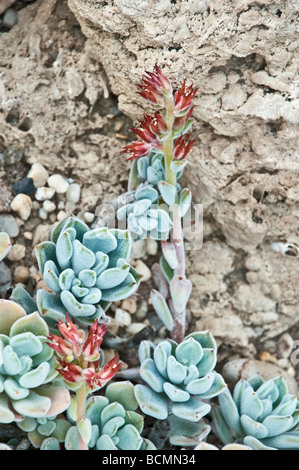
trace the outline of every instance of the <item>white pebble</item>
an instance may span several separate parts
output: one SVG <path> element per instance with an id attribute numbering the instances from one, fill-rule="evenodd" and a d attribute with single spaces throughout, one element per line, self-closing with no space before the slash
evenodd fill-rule
<path id="1" fill-rule="evenodd" d="M 120 308 L 117 308 L 115 312 L 115 314 L 114 318 L 116 323 L 120 326 L 129 326 L 131 323 L 131 315 L 127 312 L 124 310 Z"/>
<path id="2" fill-rule="evenodd" d="M 91 212 L 85 212 L 83 216 L 85 221 L 88 223 L 92 223 L 93 222 L 95 218 L 95 214 Z"/>
<path id="3" fill-rule="evenodd" d="M 62 210 L 58 212 L 57 216 L 57 220 L 60 221 L 64 218 L 66 217 L 66 212 Z"/>
<path id="4" fill-rule="evenodd" d="M 63 201 L 59 201 L 58 204 L 58 206 L 57 206 L 59 210 L 61 210 L 65 208 L 65 202 Z"/>
<path id="5" fill-rule="evenodd" d="M 131 325 L 126 328 L 126 332 L 131 335 L 135 335 L 136 334 L 146 327 L 147 326 L 143 323 L 132 323 Z"/>
<path id="6" fill-rule="evenodd" d="M 48 216 L 48 215 L 47 211 L 43 208 L 40 208 L 39 211 L 39 217 L 44 220 L 46 220 Z"/>
<path id="7" fill-rule="evenodd" d="M 80 185 L 77 183 L 74 183 L 70 184 L 68 189 L 66 193 L 66 198 L 68 202 L 77 203 L 78 203 L 80 199 L 81 189 Z"/>
<path id="8" fill-rule="evenodd" d="M 154 256 L 157 254 L 158 250 L 158 244 L 156 240 L 149 238 L 148 238 L 146 242 L 146 250 L 148 255 Z"/>
<path id="9" fill-rule="evenodd" d="M 69 188 L 69 184 L 64 177 L 58 174 L 53 174 L 55 175 L 50 176 L 47 181 L 49 187 L 54 189 L 58 194 L 62 194 L 67 192 Z"/>
<path id="10" fill-rule="evenodd" d="M 43 209 L 48 213 L 53 212 L 56 208 L 56 207 L 55 203 L 49 200 L 45 200 L 43 203 Z"/>
<path id="11" fill-rule="evenodd" d="M 141 282 L 143 282 L 148 281 L 151 277 L 151 272 L 150 270 L 142 260 L 138 259 L 135 263 L 135 267 L 139 274 L 142 275 Z"/>
<path id="12" fill-rule="evenodd" d="M 35 196 L 36 200 L 41 201 L 49 200 L 50 199 L 54 196 L 55 192 L 55 190 L 54 188 L 46 187 L 39 187 L 36 191 Z"/>
<path id="13" fill-rule="evenodd" d="M 45 167 L 39 163 L 34 163 L 31 167 L 31 168 L 27 176 L 30 178 L 32 178 L 34 186 L 37 188 L 41 187 L 46 185 L 49 174 Z"/>
<path id="14" fill-rule="evenodd" d="M 10 205 L 11 209 L 15 212 L 20 216 L 22 220 L 27 220 L 29 217 L 31 213 L 32 205 L 32 201 L 30 197 L 28 195 L 20 193 L 13 200 Z"/>

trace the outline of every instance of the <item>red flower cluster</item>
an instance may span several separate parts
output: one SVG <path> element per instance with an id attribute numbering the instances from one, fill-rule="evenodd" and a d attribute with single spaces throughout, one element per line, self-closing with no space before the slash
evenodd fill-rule
<path id="1" fill-rule="evenodd" d="M 184 159 L 193 146 L 195 140 L 189 141 L 190 133 L 186 134 L 186 127 L 193 122 L 189 119 L 194 108 L 193 104 L 193 100 L 198 89 L 191 85 L 187 87 L 185 81 L 179 90 L 173 93 L 171 82 L 161 71 L 156 64 L 155 69 L 156 73 L 147 72 L 142 78 L 144 83 L 137 86 L 142 90 L 138 93 L 150 102 L 154 108 L 160 110 L 153 115 L 144 115 L 144 121 L 140 122 L 139 127 L 131 129 L 140 139 L 131 143 L 123 148 L 123 152 L 130 155 L 128 160 L 132 160 L 149 155 L 152 149 L 164 150 L 164 140 L 170 132 L 177 132 L 181 130 L 185 137 L 182 135 L 178 137 L 174 145 L 174 159 Z M 166 110 L 168 101 L 172 99 L 173 125 L 168 127 Z"/>
<path id="2" fill-rule="evenodd" d="M 86 338 L 84 331 L 77 328 L 67 316 L 65 324 L 58 318 L 58 326 L 61 336 L 50 334 L 48 337 L 51 343 L 47 343 L 51 348 L 55 350 L 59 358 L 58 361 L 61 367 L 57 369 L 66 382 L 75 383 L 85 381 L 91 389 L 100 386 L 104 383 L 112 378 L 122 365 L 116 357 L 109 361 L 104 367 L 100 369 L 99 364 L 100 352 L 99 350 L 105 333 L 107 329 L 107 324 L 99 324 L 97 319 L 92 325 Z"/>

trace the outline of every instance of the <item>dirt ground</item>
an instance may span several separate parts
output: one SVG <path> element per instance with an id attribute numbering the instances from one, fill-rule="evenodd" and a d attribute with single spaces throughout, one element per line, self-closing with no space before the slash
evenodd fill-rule
<path id="1" fill-rule="evenodd" d="M 85 0 L 4 1 L 5 8 L 0 6 L 0 228 L 2 215 L 11 214 L 20 229 L 12 243 L 25 247 L 24 256 L 5 260 L 1 269 L 12 287 L 15 283 L 17 266 L 30 269 L 23 283 L 32 294 L 43 284 L 32 251 L 36 243 L 46 239 L 61 210 L 83 217 L 86 212 L 95 213 L 98 205 L 122 194 L 127 188 L 129 165 L 120 150 L 133 137 L 129 129 L 134 121 L 141 116 L 143 103 L 136 96 L 136 82 L 140 81 L 145 66 L 150 69 L 158 58 L 177 85 L 184 80 L 202 83 L 195 112 L 194 135 L 197 139 L 183 183 L 191 188 L 195 202 L 203 204 L 204 212 L 202 249 L 187 252 L 187 273 L 193 284 L 192 295 L 188 306 L 190 317 L 189 331 L 210 329 L 219 344 L 219 369 L 234 359 L 256 360 L 256 372 L 262 372 L 265 364 L 286 375 L 292 383 L 299 378 L 299 366 L 291 360 L 295 340 L 299 340 L 299 265 L 297 248 L 299 244 L 298 121 L 298 84 L 293 77 L 298 67 L 294 30 L 291 24 L 289 30 L 284 30 L 290 11 L 280 9 L 283 2 L 265 2 L 275 21 L 265 26 L 263 9 L 248 2 L 238 14 L 237 38 L 231 33 L 222 58 L 220 42 L 215 42 L 215 52 L 211 48 L 218 29 L 212 27 L 212 10 L 201 13 L 201 35 L 208 31 L 209 45 L 202 42 L 201 47 L 209 47 L 207 62 L 201 62 L 190 47 L 197 20 L 186 19 L 191 37 L 177 25 L 178 36 L 165 37 L 160 34 L 165 25 L 158 23 L 156 35 L 146 28 L 146 16 L 131 14 L 136 2 L 109 2 L 90 2 L 87 9 Z M 9 205 L 18 191 L 14 185 L 22 181 L 36 162 L 42 163 L 50 175 L 58 174 L 81 187 L 80 200 L 74 203 L 63 195 L 54 195 L 55 211 L 45 217 L 41 211 L 42 203 L 35 198 L 35 189 L 27 189 L 33 203 L 29 219 L 23 220 Z M 166 335 L 153 314 L 147 300 L 155 280 L 150 276 L 142 285 L 136 299 L 137 309 L 132 313 L 130 327 L 115 325 L 116 306 L 110 312 L 113 331 L 126 337 L 141 323 L 154 327 L 153 338 Z M 159 253 L 146 250 L 139 258 L 150 269 L 157 260 Z M 3 18 L 9 7 L 18 14 L 14 26 L 7 25 Z M 284 253 L 273 250 L 273 243 L 294 244 L 295 248 Z M 274 47 L 267 34 L 279 30 L 278 20 L 284 21 Z M 249 44 L 253 33 L 259 49 L 246 49 L 245 33 Z M 170 31 L 178 16 L 178 6 L 172 5 Z M 287 36 L 289 38 L 287 59 L 280 53 Z M 129 367 L 137 364 L 132 354 L 124 357 Z M 8 281 L 0 277 L 0 286 L 6 291 Z M 193 2 L 189 2 L 189 10 L 183 10 L 184 15 L 191 14 Z M 101 22 L 96 16 L 103 7 Z M 262 56 L 263 33 L 265 52 Z"/>

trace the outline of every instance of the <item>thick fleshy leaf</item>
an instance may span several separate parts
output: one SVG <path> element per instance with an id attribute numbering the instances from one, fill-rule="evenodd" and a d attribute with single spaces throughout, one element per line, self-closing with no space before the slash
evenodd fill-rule
<path id="1" fill-rule="evenodd" d="M 76 238 L 76 232 L 74 228 L 68 228 L 61 233 L 57 241 L 56 246 L 56 253 L 57 261 L 61 269 L 63 270 L 71 267 L 71 260 L 74 252 L 73 243 L 75 240 L 80 243 Z"/>
<path id="2" fill-rule="evenodd" d="M 45 264 L 44 270 L 43 274 L 44 280 L 49 288 L 55 292 L 60 292 L 61 289 L 59 283 L 59 272 L 56 265 L 52 260 L 48 260 Z"/>
<path id="3" fill-rule="evenodd" d="M 116 417 L 120 417 L 125 418 L 125 414 L 126 414 L 124 407 L 120 404 L 116 402 L 113 402 L 108 405 L 102 410 L 101 415 L 101 425 L 104 426 L 107 422 Z"/>
<path id="4" fill-rule="evenodd" d="M 268 437 L 272 437 L 285 433 L 291 429 L 292 428 L 293 420 L 292 416 L 283 416 L 275 415 L 277 416 L 271 415 L 273 416 L 268 416 L 263 422 L 262 424 L 267 428 L 268 432 L 267 438 Z"/>
<path id="5" fill-rule="evenodd" d="M 76 426 L 72 426 L 67 432 L 64 445 L 65 445 L 65 449 L 70 451 L 79 450 L 79 434 L 77 429 Z"/>
<path id="6" fill-rule="evenodd" d="M 80 316 L 81 317 L 87 317 L 93 315 L 95 312 L 96 308 L 94 305 L 90 304 L 84 304 L 79 302 L 70 291 L 63 291 L 60 296 L 61 301 L 65 308 L 72 316 L 76 317 Z"/>
<path id="7" fill-rule="evenodd" d="M 211 387 L 213 383 L 215 378 L 215 374 L 213 372 L 199 379 L 191 381 L 187 386 L 186 389 L 191 395 L 200 395 L 205 393 L 208 392 Z"/>
<path id="8" fill-rule="evenodd" d="M 243 434 L 252 436 L 256 438 L 257 439 L 261 439 L 265 438 L 268 434 L 268 430 L 267 429 L 263 424 L 256 421 L 246 415 L 241 415 L 240 420 L 242 427 L 244 431 Z"/>
<path id="9" fill-rule="evenodd" d="M 189 401 L 184 403 L 176 403 L 172 405 L 172 413 L 176 416 L 185 420 L 193 422 L 197 422 L 209 413 L 211 409 L 210 405 L 199 400 L 195 398 L 191 397 Z"/>
<path id="10" fill-rule="evenodd" d="M 265 399 L 270 398 L 272 402 L 274 402 L 278 399 L 279 395 L 279 391 L 278 388 L 273 380 L 269 380 L 265 382 L 264 383 L 264 384 L 260 386 L 258 390 L 256 392 L 258 395 L 260 399 Z"/>
<path id="11" fill-rule="evenodd" d="M 232 443 L 234 440 L 231 430 L 227 424 L 226 420 L 225 420 L 220 406 L 215 406 L 212 410 L 211 415 L 212 413 L 212 419 L 216 429 L 216 432 L 222 443 L 227 444 Z"/>
<path id="12" fill-rule="evenodd" d="M 29 332 L 25 332 L 12 337 L 10 341 L 10 345 L 16 353 L 20 356 L 24 355 L 33 356 L 38 354 L 42 351 L 43 347 L 42 342 L 33 333 Z"/>
<path id="13" fill-rule="evenodd" d="M 144 417 L 138 413 L 134 411 L 126 411 L 125 424 L 130 424 L 134 426 L 140 434 L 141 433 L 142 433 L 144 425 Z"/>
<path id="14" fill-rule="evenodd" d="M 205 330 L 207 331 L 200 331 L 189 334 L 185 339 L 189 339 L 191 337 L 198 341 L 202 347 L 202 348 L 209 349 L 217 349 L 217 344 L 213 336 L 209 330 Z"/>
<path id="15" fill-rule="evenodd" d="M 188 385 L 190 382 L 199 378 L 199 373 L 197 367 L 193 364 L 191 364 L 188 368 L 187 376 L 186 377 L 184 381 L 184 385 Z"/>
<path id="16" fill-rule="evenodd" d="M 11 328 L 15 321 L 21 318 L 26 316 L 26 311 L 17 303 L 10 300 L 0 299 L 0 334 L 9 335 Z"/>
<path id="17" fill-rule="evenodd" d="M 164 382 L 163 387 L 164 391 L 168 397 L 172 402 L 185 402 L 189 400 L 190 399 L 190 395 L 189 393 L 178 386 L 176 386 L 169 382 Z"/>
<path id="18" fill-rule="evenodd" d="M 147 157 L 143 157 L 141 158 L 137 158 L 139 159 L 133 161 L 132 168 L 133 168 L 135 162 L 136 166 L 137 174 L 139 174 L 139 176 L 145 180 L 147 176 L 147 169 L 149 166 L 149 158 Z M 141 181 L 138 181 L 138 185 L 140 182 Z"/>
<path id="19" fill-rule="evenodd" d="M 5 370 L 5 373 L 9 375 L 16 375 L 20 373 L 22 369 L 22 364 L 19 357 L 18 356 L 14 351 L 10 345 L 7 345 L 3 350 L 3 366 Z"/>
<path id="20" fill-rule="evenodd" d="M 230 392 L 227 388 L 218 398 L 221 408 L 222 413 L 225 420 L 229 427 L 239 435 L 244 435 L 243 430 L 241 426 L 240 420 L 240 416 L 236 405 Z"/>
<path id="21" fill-rule="evenodd" d="M 165 299 L 160 292 L 154 289 L 151 292 L 151 296 L 152 304 L 154 308 L 156 313 L 167 329 L 170 331 L 173 329 L 174 323 L 172 315 Z"/>
<path id="22" fill-rule="evenodd" d="M 118 286 L 124 282 L 130 270 L 130 265 L 125 262 L 121 267 L 118 267 L 107 269 L 98 277 L 96 281 L 96 285 L 99 289 L 103 290 L 104 289 L 110 289 L 115 287 Z"/>
<path id="23" fill-rule="evenodd" d="M 27 388 L 23 388 L 17 381 L 10 377 L 5 380 L 4 385 L 4 389 L 6 393 L 11 399 L 16 400 L 22 399 L 27 397 L 29 395 L 29 391 Z"/>
<path id="24" fill-rule="evenodd" d="M 170 206 L 175 203 L 177 193 L 176 188 L 175 186 L 162 180 L 163 181 L 159 181 L 158 186 L 160 192 L 163 199 L 166 204 Z"/>
<path id="25" fill-rule="evenodd" d="M 86 416 L 90 419 L 92 424 L 101 427 L 101 414 L 105 407 L 109 404 L 109 400 L 106 397 L 102 396 L 92 396 L 87 400 L 86 409 Z"/>
<path id="26" fill-rule="evenodd" d="M 71 266 L 74 271 L 77 275 L 83 270 L 92 268 L 96 260 L 95 255 L 93 251 L 82 244 L 78 240 L 74 240 L 73 245 L 73 253 L 71 261 L 72 266 Z"/>
<path id="27" fill-rule="evenodd" d="M 119 441 L 117 445 L 120 450 L 139 450 L 142 444 L 142 439 L 139 433 L 135 427 L 129 424 L 128 424 L 118 431 L 117 436 L 119 439 Z"/>
<path id="28" fill-rule="evenodd" d="M 174 276 L 170 283 L 170 291 L 173 304 L 175 310 L 179 313 L 185 311 L 187 303 L 189 299 L 192 289 L 192 285 L 191 281 L 181 276 Z"/>
<path id="29" fill-rule="evenodd" d="M 113 288 L 103 290 L 102 293 L 102 300 L 108 301 L 111 302 L 115 301 L 122 300 L 130 296 L 135 292 L 138 287 L 140 281 L 136 281 L 136 280 L 131 273 L 133 269 L 130 269 L 130 273 L 129 273 L 124 281 L 119 285 Z"/>
<path id="30" fill-rule="evenodd" d="M 86 418 L 82 418 L 77 425 L 77 429 L 84 443 L 88 444 L 91 438 L 92 432 L 92 427 L 91 422 L 88 418 L 84 417 Z"/>
<path id="31" fill-rule="evenodd" d="M 149 201 L 154 202 L 158 199 L 159 195 L 158 191 L 154 188 L 150 186 L 139 186 L 135 192 L 135 199 L 139 201 L 144 200 L 151 200 Z"/>
<path id="32" fill-rule="evenodd" d="M 174 384 L 180 384 L 185 380 L 187 373 L 187 368 L 181 364 L 176 360 L 174 356 L 169 356 L 167 360 L 167 374 L 169 378 L 170 381 Z"/>
<path id="33" fill-rule="evenodd" d="M 37 311 L 32 313 L 32 314 L 22 317 L 15 321 L 10 331 L 10 336 L 11 338 L 17 335 L 27 332 L 37 336 L 48 336 L 49 330 L 47 324 L 40 316 Z"/>
<path id="34" fill-rule="evenodd" d="M 168 400 L 160 394 L 158 394 L 146 386 L 139 384 L 135 385 L 135 396 L 138 402 L 140 408 L 142 412 L 157 419 L 162 420 L 167 418 L 168 414 Z"/>
<path id="35" fill-rule="evenodd" d="M 170 343 L 166 341 L 161 341 L 154 349 L 154 355 L 153 355 L 156 367 L 160 373 L 164 378 L 168 379 L 167 372 L 167 362 L 168 358 L 171 354 L 171 347 Z"/>
<path id="36" fill-rule="evenodd" d="M 96 444 L 96 449 L 99 450 L 118 450 L 114 443 L 113 442 L 110 436 L 108 435 L 102 434 L 104 435 L 101 435 Z"/>
<path id="37" fill-rule="evenodd" d="M 173 160 L 170 165 L 171 170 L 176 174 L 182 172 L 182 171 L 185 167 L 188 162 L 185 158 L 184 160 Z"/>
<path id="38" fill-rule="evenodd" d="M 40 448 L 40 450 L 45 451 L 58 451 L 60 450 L 60 446 L 59 442 L 56 438 L 52 437 L 51 437 L 44 439 L 44 440 Z"/>
<path id="39" fill-rule="evenodd" d="M 39 269 L 41 273 L 43 273 L 45 264 L 48 260 L 52 260 L 54 263 L 57 262 L 56 253 L 56 246 L 53 242 L 47 241 L 41 243 L 35 247 L 35 252 Z"/>
<path id="40" fill-rule="evenodd" d="M 263 440 L 263 444 L 267 446 L 275 448 L 281 450 L 299 450 L 299 432 L 291 432 L 289 433 L 285 433 L 278 436 L 267 438 Z"/>
<path id="41" fill-rule="evenodd" d="M 140 373 L 141 378 L 156 392 L 159 393 L 163 392 L 163 385 L 165 380 L 163 378 L 160 374 L 156 367 L 154 360 L 150 358 L 148 359 L 147 359 L 141 364 Z"/>
<path id="42" fill-rule="evenodd" d="M 202 422 L 196 423 L 184 420 L 179 418 L 175 416 L 169 416 L 170 428 L 170 434 L 169 441 L 172 445 L 179 446 L 188 447 L 196 445 L 204 439 L 206 438 L 209 433 L 211 428 L 207 425 Z"/>
<path id="43" fill-rule="evenodd" d="M 253 450 L 277 450 L 276 448 L 265 445 L 264 442 L 266 440 L 261 441 L 251 436 L 246 436 L 244 439 L 243 443 L 248 446 Z"/>
<path id="44" fill-rule="evenodd" d="M 74 216 L 69 216 L 71 217 L 65 217 L 53 230 L 51 234 L 51 241 L 55 243 L 57 243 L 58 238 L 62 231 L 67 229 L 70 228 L 74 228 L 76 233 L 76 238 L 80 241 L 82 241 L 83 236 L 89 229 L 87 225 L 82 221 Z"/>
<path id="45" fill-rule="evenodd" d="M 71 400 L 70 392 L 64 385 L 54 384 L 50 383 L 38 388 L 37 392 L 39 396 L 45 397 L 49 399 L 51 403 L 51 405 L 45 417 L 50 418 L 56 416 L 65 411 L 69 408 Z M 59 433 L 54 435 L 59 439 Z"/>
<path id="46" fill-rule="evenodd" d="M 162 272 L 169 283 L 170 283 L 174 275 L 174 271 L 169 265 L 164 256 L 163 255 L 160 259 L 160 267 Z M 163 244 L 163 241 L 162 242 Z"/>
<path id="47" fill-rule="evenodd" d="M 93 252 L 101 252 L 107 254 L 111 252 L 117 248 L 117 241 L 115 237 L 111 231 L 106 227 L 101 227 L 93 230 L 88 231 L 83 237 L 83 244 Z"/>
<path id="48" fill-rule="evenodd" d="M 146 340 L 142 340 L 139 346 L 139 353 L 138 351 L 139 357 L 139 362 L 141 363 L 146 359 L 151 357 L 152 355 L 152 353 L 155 349 L 155 345 L 151 342 Z"/>
<path id="49" fill-rule="evenodd" d="M 176 269 L 178 265 L 178 261 L 176 249 L 174 244 L 170 242 L 164 241 L 162 241 L 161 244 L 163 255 L 168 264 L 171 269 Z"/>
<path id="50" fill-rule="evenodd" d="M 59 296 L 50 293 L 42 289 L 38 289 L 36 296 L 37 304 L 39 313 L 47 320 L 47 325 L 52 319 L 53 327 L 57 324 L 57 319 L 59 318 L 65 322 L 65 315 L 67 312 L 66 308 L 63 305 L 61 301 Z"/>
<path id="51" fill-rule="evenodd" d="M 19 414 L 33 418 L 37 418 L 45 416 L 49 410 L 51 406 L 51 400 L 47 397 L 43 397 L 32 391 L 30 391 L 29 395 L 25 399 L 14 401 L 12 401 L 13 407 Z"/>
<path id="52" fill-rule="evenodd" d="M 262 403 L 255 391 L 254 391 L 252 387 L 249 386 L 243 391 L 241 399 L 240 408 L 240 415 L 245 414 L 247 415 L 254 420 L 257 420 L 263 412 L 263 408 Z"/>
<path id="53" fill-rule="evenodd" d="M 23 308 L 27 314 L 29 314 L 35 311 L 37 311 L 37 305 L 35 301 L 23 287 L 19 285 L 15 288 L 13 290 L 12 294 L 10 298 L 11 300 L 16 302 L 23 307 Z M 1 328 L 0 326 L 0 330 L 1 332 Z"/>
<path id="54" fill-rule="evenodd" d="M 132 239 L 129 230 L 111 229 L 110 231 L 115 238 L 117 242 L 117 247 L 113 251 L 109 252 L 109 267 L 115 267 L 119 259 L 128 260 L 131 253 L 132 247 Z"/>
<path id="55" fill-rule="evenodd" d="M 32 388 L 36 388 L 43 384 L 45 381 L 47 377 L 50 370 L 50 366 L 48 362 L 45 362 L 40 364 L 37 368 L 30 371 L 20 377 L 19 382 L 22 387 L 31 389 Z"/>
<path id="56" fill-rule="evenodd" d="M 285 416 L 288 415 L 293 415 L 298 405 L 298 401 L 296 395 L 286 394 L 283 398 L 280 404 L 273 410 L 272 414 L 275 415 Z"/>
<path id="57" fill-rule="evenodd" d="M 15 416 L 10 406 L 7 395 L 4 393 L 0 393 L 0 423 L 4 424 L 8 424 L 13 422 L 15 420 Z"/>
<path id="58" fill-rule="evenodd" d="M 191 191 L 187 188 L 184 188 L 181 192 L 180 194 L 179 201 L 180 216 L 183 217 L 188 211 L 189 210 L 192 199 L 192 195 Z"/>
<path id="59" fill-rule="evenodd" d="M 139 174 L 138 166 L 139 165 L 141 160 L 147 159 L 147 157 L 143 157 L 143 158 L 136 159 L 132 161 L 132 164 L 130 170 L 128 181 L 128 191 L 134 191 L 139 184 L 140 184 L 140 180 L 139 175 L 145 180 L 145 176 L 144 178 L 140 172 Z"/>
<path id="60" fill-rule="evenodd" d="M 110 403 L 113 402 L 117 402 L 121 404 L 126 410 L 135 410 L 139 407 L 135 397 L 134 392 L 134 386 L 131 382 L 127 381 L 122 382 L 116 382 L 112 383 L 107 386 L 105 396 L 109 399 Z"/>
<path id="61" fill-rule="evenodd" d="M 107 434 L 112 437 L 116 434 L 120 427 L 124 425 L 125 424 L 125 420 L 123 417 L 117 416 L 106 422 L 101 431 L 102 434 Z"/>
<path id="62" fill-rule="evenodd" d="M 197 365 L 203 356 L 203 350 L 200 344 L 191 337 L 188 339 L 183 341 L 176 349 L 175 355 L 177 360 L 183 364 L 189 366 L 192 364 Z"/>
<path id="63" fill-rule="evenodd" d="M 219 395 L 223 393 L 227 388 L 227 386 L 223 378 L 220 374 L 214 372 L 214 380 L 212 385 L 207 392 L 202 393 L 198 396 L 202 399 L 210 399 Z"/>
<path id="64" fill-rule="evenodd" d="M 200 377 L 203 377 L 214 369 L 217 362 L 217 354 L 215 349 L 203 349 L 203 356 L 199 363 L 197 365 L 198 372 Z"/>

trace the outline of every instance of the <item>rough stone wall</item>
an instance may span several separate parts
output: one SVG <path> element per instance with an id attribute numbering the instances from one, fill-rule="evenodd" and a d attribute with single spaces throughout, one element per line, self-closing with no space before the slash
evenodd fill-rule
<path id="1" fill-rule="evenodd" d="M 52 15 L 47 16 L 37 29 L 27 27 L 36 19 L 37 9 L 48 2 L 38 1 L 20 12 L 19 23 L 8 33 L 2 35 L 0 43 L 0 89 L 2 98 L 0 120 L 0 140 L 5 148 L 16 141 L 23 145 L 26 163 L 39 161 L 49 169 L 58 169 L 80 181 L 83 186 L 82 204 L 88 209 L 107 197 L 119 196 L 126 184 L 128 166 L 119 151 L 123 143 L 110 129 L 118 129 L 116 110 L 106 107 L 108 88 L 117 96 L 119 109 L 132 120 L 140 118 L 145 110 L 143 101 L 136 93 L 136 84 L 145 70 L 152 70 L 156 62 L 178 87 L 185 78 L 199 88 L 194 113 L 194 135 L 197 139 L 184 180 L 193 191 L 194 201 L 204 204 L 204 242 L 202 250 L 188 252 L 187 269 L 194 286 L 189 308 L 198 328 L 210 328 L 229 357 L 231 352 L 247 356 L 263 349 L 275 352 L 275 341 L 285 330 L 298 337 L 299 266 L 298 258 L 275 252 L 270 248 L 273 241 L 299 244 L 298 121 L 298 31 L 295 27 L 299 4 L 295 1 L 271 0 L 210 1 L 130 0 L 69 0 L 68 4 L 80 24 L 81 30 L 64 3 L 59 1 Z"/>
<path id="2" fill-rule="evenodd" d="M 109 0 L 105 1 L 69 0 L 69 5 L 76 16 L 87 39 L 88 52 L 103 65 L 114 93 L 118 96 L 120 109 L 134 120 L 144 112 L 144 103 L 136 94 L 136 84 L 145 70 L 152 70 L 155 63 L 179 86 L 185 78 L 199 88 L 194 115 L 194 131 L 197 141 L 185 179 L 192 190 L 195 201 L 204 204 L 204 247 L 200 250 L 188 253 L 188 267 L 194 286 L 190 307 L 194 317 L 198 317 L 197 326 L 211 329 L 220 342 L 237 345 L 243 352 L 254 351 L 255 338 L 274 338 L 290 327 L 298 324 L 299 276 L 299 259 L 272 251 L 271 244 L 278 241 L 299 244 L 299 220 L 298 211 L 299 193 L 298 136 L 299 112 L 298 51 L 299 47 L 297 22 L 299 8 L 297 1 L 270 0 L 204 1 L 188 0 L 177 1 L 165 0 Z"/>

